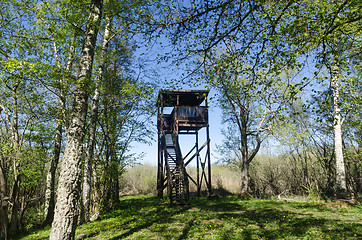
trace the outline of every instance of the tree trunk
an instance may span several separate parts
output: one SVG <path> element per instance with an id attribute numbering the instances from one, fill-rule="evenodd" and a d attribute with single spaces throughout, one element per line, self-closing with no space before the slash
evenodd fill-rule
<path id="1" fill-rule="evenodd" d="M 7 240 L 8 220 L 8 208 L 7 203 L 8 205 L 8 200 L 6 195 L 7 191 L 6 177 L 5 172 L 5 165 L 4 160 L 3 160 L 0 155 L 0 238 L 6 240 Z"/>
<path id="2" fill-rule="evenodd" d="M 116 143 L 114 133 L 114 126 L 110 126 L 111 129 L 108 130 L 108 135 L 107 137 L 109 140 L 106 152 L 106 156 L 105 160 L 107 163 L 105 167 L 103 175 L 105 180 L 104 183 L 104 191 L 103 189 L 104 194 L 102 200 L 102 207 L 106 210 L 110 210 L 114 208 L 119 205 L 119 184 L 118 180 L 119 174 L 119 162 L 116 155 Z"/>
<path id="3" fill-rule="evenodd" d="M 99 190 L 100 188 L 98 180 L 97 172 L 95 168 L 93 168 L 93 172 L 92 176 L 93 182 L 91 182 L 94 190 L 92 196 L 92 204 L 90 204 L 92 208 L 91 207 L 92 216 L 90 216 L 90 221 L 95 220 L 99 218 L 100 208 L 100 201 Z M 93 166 L 97 165 L 96 164 L 93 160 L 94 165 Z"/>
<path id="4" fill-rule="evenodd" d="M 19 229 L 18 219 L 19 201 L 20 179 L 18 170 L 19 164 L 19 140 L 18 117 L 18 108 L 17 89 L 20 83 L 16 83 L 12 89 L 12 113 L 13 121 L 11 125 L 12 127 L 12 137 L 14 152 L 12 157 L 13 159 L 13 173 L 14 183 L 10 193 L 11 201 L 12 205 L 10 211 L 11 214 L 9 230 L 9 235 L 17 233 Z"/>
<path id="5" fill-rule="evenodd" d="M 60 157 L 61 149 L 62 138 L 63 122 L 66 118 L 66 95 L 63 88 L 61 86 L 58 92 L 59 102 L 60 106 L 58 115 L 57 126 L 55 130 L 55 141 L 54 145 L 53 156 L 51 160 L 50 167 L 47 176 L 46 182 L 45 203 L 45 215 L 44 226 L 52 223 L 54 217 L 55 201 L 55 177 Z M 75 49 L 74 46 L 76 35 L 75 33 L 73 37 L 72 37 L 68 60 L 65 70 L 69 72 L 73 62 L 73 57 Z M 55 41 L 53 40 L 54 53 L 57 60 L 57 64 L 60 71 L 62 71 L 60 59 Z M 65 127 L 66 130 L 68 125 L 66 122 Z M 59 80 L 62 82 L 62 79 Z"/>
<path id="6" fill-rule="evenodd" d="M 248 193 L 249 189 L 249 179 L 250 181 L 249 174 L 249 161 L 248 163 L 247 159 L 243 159 L 241 175 L 241 194 L 244 195 Z"/>
<path id="7" fill-rule="evenodd" d="M 93 99 L 91 111 L 91 117 L 89 135 L 88 143 L 84 165 L 83 193 L 82 199 L 83 203 L 83 208 L 84 213 L 82 215 L 83 218 L 81 222 L 88 222 L 90 219 L 91 185 L 93 157 L 94 153 L 95 139 L 96 125 L 98 118 L 98 109 L 100 92 L 98 86 L 102 79 L 103 71 L 106 61 L 106 56 L 108 49 L 108 43 L 110 38 L 111 18 L 106 14 L 106 24 L 103 38 L 101 56 L 101 63 L 98 70 L 97 80 L 96 87 Z"/>
<path id="8" fill-rule="evenodd" d="M 11 215 L 10 222 L 9 231 L 9 235 L 16 235 L 14 234 L 18 233 L 19 227 L 19 220 L 18 222 L 19 216 L 19 190 L 20 180 L 18 175 L 17 174 L 14 178 L 14 184 L 12 190 L 11 196 L 11 200 L 12 206 L 10 211 Z"/>
<path id="9" fill-rule="evenodd" d="M 342 134 L 342 123 L 340 110 L 339 99 L 339 79 L 340 75 L 339 71 L 338 66 L 334 65 L 332 68 L 332 74 L 331 78 L 333 91 L 333 95 L 334 113 L 333 117 L 334 137 L 334 148 L 336 160 L 336 194 L 338 198 L 346 198 L 347 196 L 346 177 L 344 161 L 343 155 Z"/>
<path id="10" fill-rule="evenodd" d="M 82 194 L 83 207 L 82 209 L 83 213 L 81 222 L 88 222 L 90 218 L 90 205 L 91 187 L 92 171 L 93 157 L 95 141 L 95 136 L 96 124 L 98 116 L 98 108 L 99 92 L 98 87 L 95 91 L 91 111 L 91 120 L 90 124 L 88 144 L 85 157 L 84 164 L 84 172 Z"/>
<path id="11" fill-rule="evenodd" d="M 46 182 L 45 203 L 45 219 L 44 224 L 48 225 L 52 223 L 54 217 L 55 201 L 55 176 L 60 156 L 61 149 L 62 133 L 62 124 L 59 120 L 55 131 L 55 142 L 53 156 L 50 164 L 50 168 L 48 173 L 47 176 Z"/>
<path id="12" fill-rule="evenodd" d="M 8 157 L 14 161 L 12 161 L 13 167 L 12 172 L 13 181 L 13 185 L 8 196 L 7 197 L 8 192 L 6 179 L 5 164 L 4 159 L 1 159 L 0 166 L 0 192 L 1 200 L 0 198 L 1 208 L 1 222 L 4 222 L 2 226 L 1 226 L 3 234 L 7 237 L 18 232 L 18 226 L 19 193 L 20 179 L 18 171 L 19 163 L 19 152 L 20 148 L 19 143 L 18 115 L 17 87 L 19 86 L 19 82 L 16 82 L 13 87 L 9 88 L 11 92 L 12 96 L 12 116 L 9 115 L 4 105 L 1 105 L 1 108 L 4 112 L 11 129 L 13 153 Z M 9 202 L 12 204 L 8 207 Z"/>
<path id="13" fill-rule="evenodd" d="M 255 136 L 257 143 L 256 147 L 255 147 L 254 151 L 249 154 L 247 138 L 248 137 L 246 131 L 243 129 L 246 129 L 246 122 L 243 123 L 243 128 L 241 132 L 242 139 L 241 143 L 242 155 L 242 160 L 241 179 L 242 183 L 241 184 L 241 194 L 244 195 L 248 194 L 250 186 L 250 180 L 249 169 L 251 161 L 254 159 L 259 150 L 261 145 L 261 141 L 258 133 L 260 129 L 261 124 L 260 123 L 259 125 L 256 136 Z"/>
<path id="14" fill-rule="evenodd" d="M 62 240 L 74 238 L 78 215 L 78 204 L 80 195 L 79 190 L 81 177 L 82 149 L 85 127 L 85 123 L 88 104 L 89 86 L 91 79 L 92 68 L 94 56 L 94 51 L 99 27 L 101 20 L 103 0 L 93 0 L 90 9 L 89 18 L 85 32 L 84 41 L 80 58 L 80 64 L 77 84 L 74 93 L 74 99 L 71 117 L 71 120 L 67 134 L 67 142 L 63 158 L 58 186 L 58 192 L 54 218 L 50 235 L 50 239 L 57 239 Z"/>

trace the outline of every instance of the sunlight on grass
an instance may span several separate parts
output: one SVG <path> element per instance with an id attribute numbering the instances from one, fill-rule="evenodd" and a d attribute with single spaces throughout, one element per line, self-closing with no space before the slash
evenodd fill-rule
<path id="1" fill-rule="evenodd" d="M 340 209 L 333 209 L 325 207 L 322 203 L 300 202 L 285 202 L 274 200 L 253 199 L 243 200 L 233 196 L 211 200 L 204 198 L 192 198 L 190 206 L 171 206 L 155 197 L 145 196 L 136 196 L 132 197 L 122 197 L 121 205 L 118 210 L 104 214 L 101 220 L 87 224 L 78 227 L 76 235 L 83 234 L 89 239 L 214 239 L 362 239 L 362 208 L 358 206 Z M 47 239 L 49 228 L 19 239 Z"/>

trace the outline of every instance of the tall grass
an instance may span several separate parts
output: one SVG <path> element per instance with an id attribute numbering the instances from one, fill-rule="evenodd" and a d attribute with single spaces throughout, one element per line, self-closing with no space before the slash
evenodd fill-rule
<path id="1" fill-rule="evenodd" d="M 149 194 L 156 193 L 157 170 L 157 166 L 145 165 L 134 165 L 125 169 L 125 173 L 121 175 L 120 182 L 120 188 L 121 194 L 126 195 L 145 194 Z"/>
<path id="2" fill-rule="evenodd" d="M 328 182 L 328 172 L 321 167 L 320 160 L 315 158 L 308 159 L 308 162 L 288 156 L 275 156 L 257 155 L 250 165 L 250 185 L 252 194 L 261 197 L 268 196 L 287 195 L 300 196 L 318 199 L 322 198 L 329 199 L 323 194 L 330 186 L 335 184 Z M 157 171 L 157 167 L 149 165 L 136 165 L 127 168 L 120 181 L 122 194 L 156 194 Z M 215 193 L 219 195 L 224 195 L 228 193 L 235 194 L 240 193 L 241 185 L 240 168 L 232 165 L 220 165 L 212 165 L 211 172 L 211 176 L 212 187 Z M 187 166 L 187 173 L 196 181 L 197 169 L 193 166 Z M 197 192 L 195 184 L 190 180 L 190 192 Z M 204 179 L 202 182 L 202 191 L 206 191 L 206 185 Z M 351 172 L 348 172 L 350 179 L 353 180 Z M 360 197 L 357 197 L 357 201 L 361 201 Z M 358 182 L 358 173 L 355 178 Z M 360 187 L 360 183 L 355 185 Z M 206 168 L 206 176 L 208 174 Z"/>
<path id="3" fill-rule="evenodd" d="M 125 173 L 121 176 L 120 183 L 121 194 L 125 195 L 146 194 L 156 194 L 157 168 L 158 167 L 146 164 L 144 165 L 135 165 L 126 169 Z M 241 183 L 239 174 L 238 174 L 237 170 L 231 167 L 222 165 L 214 165 L 211 170 L 212 176 L 212 188 L 216 190 L 216 192 L 227 192 L 235 194 L 240 192 L 240 187 Z M 188 167 L 187 170 L 188 174 L 196 181 L 196 167 Z M 197 191 L 195 184 L 190 181 L 190 191 L 193 192 Z M 205 182 L 203 179 L 202 191 L 206 190 Z M 201 176 L 201 169 L 200 174 Z"/>

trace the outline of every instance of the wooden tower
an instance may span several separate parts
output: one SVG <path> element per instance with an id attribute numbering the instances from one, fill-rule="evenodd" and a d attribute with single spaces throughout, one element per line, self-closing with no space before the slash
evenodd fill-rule
<path id="1" fill-rule="evenodd" d="M 167 193 L 170 203 L 185 204 L 189 204 L 189 181 L 196 185 L 198 195 L 200 195 L 201 187 L 204 180 L 209 194 L 211 196 L 211 174 L 210 151 L 210 145 L 208 115 L 207 96 L 210 91 L 202 90 L 160 90 L 157 101 L 158 113 L 157 119 L 158 135 L 158 164 L 157 187 L 158 197 L 163 198 L 163 190 L 167 188 Z M 195 145 L 189 150 L 187 154 L 182 155 L 179 141 L 179 137 L 184 134 L 195 135 Z M 194 179 L 186 172 L 186 166 L 193 161 L 196 161 L 196 179 Z M 199 130 L 206 127 L 206 140 L 200 148 L 199 141 Z M 165 110 L 170 110 L 167 114 Z"/>

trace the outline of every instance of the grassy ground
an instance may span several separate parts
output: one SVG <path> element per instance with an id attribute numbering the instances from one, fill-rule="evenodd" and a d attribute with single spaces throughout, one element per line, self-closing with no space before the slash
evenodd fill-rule
<path id="1" fill-rule="evenodd" d="M 320 203 L 302 202 L 286 202 L 274 200 L 251 199 L 243 200 L 233 196 L 210 200 L 206 198 L 191 198 L 191 206 L 170 206 L 154 197 L 148 196 L 127 196 L 121 198 L 121 207 L 117 210 L 103 215 L 102 220 L 79 226 L 75 235 L 85 234 L 86 239 L 362 239 L 362 206 L 342 207 Z M 34 239 L 48 239 L 49 233 L 49 228 L 21 238 L 25 240 Z"/>

